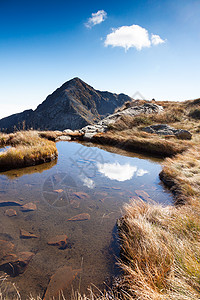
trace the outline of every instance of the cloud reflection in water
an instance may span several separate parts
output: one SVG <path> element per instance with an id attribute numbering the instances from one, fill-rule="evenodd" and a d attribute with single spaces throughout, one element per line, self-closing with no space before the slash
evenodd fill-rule
<path id="1" fill-rule="evenodd" d="M 146 170 L 140 168 L 139 170 L 137 166 L 131 166 L 131 165 L 127 163 L 123 165 L 122 165 L 117 162 L 113 163 L 103 163 L 105 164 L 97 163 L 97 165 L 98 171 L 106 177 L 110 179 L 111 180 L 116 180 L 121 182 L 132 179 L 134 175 L 141 177 L 142 176 L 148 173 L 150 173 Z"/>

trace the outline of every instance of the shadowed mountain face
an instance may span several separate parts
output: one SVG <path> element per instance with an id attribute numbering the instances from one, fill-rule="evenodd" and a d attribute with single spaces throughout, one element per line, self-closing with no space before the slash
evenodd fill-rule
<path id="1" fill-rule="evenodd" d="M 0 120 L 0 129 L 10 132 L 15 128 L 22 129 L 22 128 L 27 129 L 31 128 L 45 130 L 63 130 L 67 128 L 73 129 L 79 129 L 89 124 L 91 124 L 105 117 L 109 114 L 113 113 L 116 108 L 123 105 L 127 101 L 133 100 L 129 96 L 122 94 L 117 95 L 112 93 L 98 91 L 93 88 L 78 78 L 75 78 L 65 83 L 59 88 L 46 98 L 46 100 L 39 105 L 35 111 L 31 110 L 27 110 L 21 113 L 15 114 Z"/>

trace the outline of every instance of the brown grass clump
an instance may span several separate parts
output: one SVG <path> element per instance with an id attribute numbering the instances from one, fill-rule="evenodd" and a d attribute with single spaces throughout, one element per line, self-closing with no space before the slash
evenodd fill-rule
<path id="1" fill-rule="evenodd" d="M 114 131 L 110 131 L 104 134 L 97 134 L 95 137 L 95 141 L 102 144 L 106 144 L 110 145 L 127 150 L 134 151 L 138 151 L 158 155 L 163 157 L 167 156 L 171 156 L 184 151 L 190 146 L 190 142 L 186 141 L 182 141 L 181 144 L 176 138 L 172 138 L 168 139 L 164 137 L 161 137 L 155 134 L 155 135 L 132 129 L 133 130 L 125 130 L 120 132 Z"/>
<path id="2" fill-rule="evenodd" d="M 56 146 L 54 142 L 44 139 L 40 138 L 36 131 L 21 131 L 16 133 L 7 135 L 3 134 L 1 136 L 1 146 L 7 145 L 11 145 L 12 147 L 6 151 L 0 154 L 0 171 L 4 171 L 12 169 L 25 167 L 39 164 L 50 161 L 56 158 L 58 154 Z"/>
<path id="3" fill-rule="evenodd" d="M 122 259 L 121 266 L 125 273 L 122 287 L 126 288 L 131 295 L 136 299 L 151 299 L 155 300 L 160 299 L 200 299 L 200 196 L 200 154 L 198 146 L 194 146 L 185 152 L 177 155 L 173 158 L 166 158 L 163 169 L 161 173 L 161 178 L 169 187 L 175 195 L 176 206 L 163 207 L 159 205 L 153 205 L 139 201 L 134 201 L 125 206 L 125 216 L 119 223 L 120 238 L 122 246 Z"/>

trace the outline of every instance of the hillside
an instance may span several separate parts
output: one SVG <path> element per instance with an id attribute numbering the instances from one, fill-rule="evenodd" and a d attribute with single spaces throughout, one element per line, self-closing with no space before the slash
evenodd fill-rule
<path id="1" fill-rule="evenodd" d="M 63 130 L 66 128 L 75 129 L 79 129 L 88 124 L 92 124 L 97 121 L 114 112 L 116 108 L 123 105 L 127 101 L 132 100 L 129 96 L 122 94 L 119 95 L 107 92 L 103 92 L 96 90 L 78 78 L 74 78 L 64 84 L 50 95 L 37 107 L 35 111 L 31 110 L 27 110 L 23 112 L 9 116 L 0 120 L 0 129 L 6 131 L 11 132 L 15 127 L 19 129 L 29 129 L 29 128 L 45 130 Z"/>

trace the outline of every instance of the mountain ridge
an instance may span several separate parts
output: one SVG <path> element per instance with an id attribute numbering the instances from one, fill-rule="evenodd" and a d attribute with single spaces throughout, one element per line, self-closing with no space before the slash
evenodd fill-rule
<path id="1" fill-rule="evenodd" d="M 45 100 L 40 104 L 39 104 L 35 110 L 30 109 L 16 114 L 11 115 L 0 120 L 0 129 L 3 131 L 12 132 L 15 128 L 20 129 L 31 129 L 29 128 L 45 130 L 63 130 L 66 128 L 75 129 L 79 129 L 87 125 L 97 122 L 105 117 L 109 114 L 113 113 L 116 108 L 123 105 L 127 101 L 133 100 L 128 96 L 124 94 L 117 94 L 104 91 L 95 90 L 94 88 L 83 81 L 80 78 L 76 77 L 66 82 L 58 88 L 51 94 L 47 96 Z"/>

